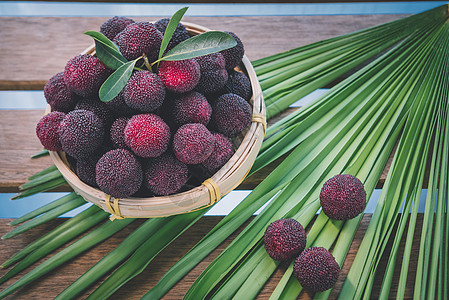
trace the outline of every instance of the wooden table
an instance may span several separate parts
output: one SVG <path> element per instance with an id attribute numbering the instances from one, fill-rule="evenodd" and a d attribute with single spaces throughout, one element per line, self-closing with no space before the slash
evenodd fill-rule
<path id="1" fill-rule="evenodd" d="M 92 43 L 92 39 L 82 33 L 88 30 L 99 30 L 100 25 L 108 18 L 97 17 L 0 17 L 1 30 L 0 39 L 0 90 L 41 90 L 48 79 L 54 74 L 63 70 L 67 60 L 83 50 Z M 197 23 L 213 29 L 234 31 L 244 43 L 247 56 L 253 60 L 306 44 L 376 25 L 400 18 L 405 15 L 335 15 L 330 16 L 240 17 L 185 17 L 184 21 Z M 34 133 L 35 125 L 44 111 L 39 110 L 0 110 L 0 193 L 16 192 L 18 186 L 24 183 L 27 177 L 51 165 L 49 157 L 31 159 L 30 156 L 40 151 L 41 147 Z M 143 273 L 123 287 L 114 295 L 113 299 L 137 299 L 155 284 L 167 270 L 219 221 L 222 217 L 204 217 L 153 260 Z M 118 245 L 142 221 L 138 221 L 116 235 L 51 273 L 41 280 L 12 295 L 9 299 L 50 298 L 55 296 L 109 251 Z M 64 220 L 57 219 L 10 240 L 0 240 L 0 262 L 4 260 L 36 238 L 48 232 Z M 237 232 L 205 259 L 168 293 L 164 299 L 180 299 L 201 271 L 230 243 Z M 370 215 L 365 215 L 354 240 L 336 286 L 336 292 L 341 287 L 370 219 Z M 259 299 L 267 299 L 286 267 L 282 264 L 259 295 Z M 267 173 L 245 180 L 239 188 L 253 188 Z M 9 219 L 0 219 L 0 236 L 10 231 Z M 0 287 L 0 291 L 15 281 L 16 277 Z M 379 290 L 380 281 L 376 279 L 375 293 Z M 411 289 L 406 291 L 406 298 L 412 298 Z M 409 272 L 414 273 L 416 267 L 412 262 Z M 0 270 L 0 275 L 6 274 L 6 270 Z M 138 21 L 149 18 L 132 18 Z M 395 282 L 392 283 L 392 293 L 395 289 Z M 307 299 L 310 295 L 304 294 L 302 298 Z M 380 271 L 385 267 L 385 259 Z M 410 282 L 408 288 L 413 288 Z M 412 257 L 418 257 L 412 253 Z"/>

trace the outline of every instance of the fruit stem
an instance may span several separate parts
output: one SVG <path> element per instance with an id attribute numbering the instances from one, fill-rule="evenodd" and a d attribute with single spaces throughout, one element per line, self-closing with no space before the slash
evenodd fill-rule
<path id="1" fill-rule="evenodd" d="M 152 72 L 152 69 L 147 56 L 145 54 L 141 55 L 143 56 L 144 62 L 145 65 L 150 72 Z"/>

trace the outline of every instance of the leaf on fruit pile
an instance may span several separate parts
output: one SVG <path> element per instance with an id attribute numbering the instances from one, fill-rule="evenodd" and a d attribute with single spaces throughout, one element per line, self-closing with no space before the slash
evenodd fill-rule
<path id="1" fill-rule="evenodd" d="M 236 46 L 236 42 L 234 38 L 230 35 L 226 33 L 218 31 L 209 31 L 190 38 L 180 43 L 172 49 L 163 57 L 158 60 L 172 61 L 188 59 L 200 56 L 206 55 L 224 50 Z"/>
<path id="2" fill-rule="evenodd" d="M 163 55 L 170 41 L 172 36 L 178 25 L 181 19 L 184 15 L 188 8 L 189 7 L 184 7 L 176 12 L 170 19 L 165 31 L 161 45 L 159 54 L 158 58 L 160 59 Z"/>
<path id="3" fill-rule="evenodd" d="M 139 58 L 128 62 L 124 64 L 119 68 L 111 75 L 108 78 L 101 87 L 99 91 L 99 96 L 101 101 L 106 102 L 110 101 L 116 97 L 124 87 L 128 81 L 132 74 L 134 67 L 136 63 Z"/>
<path id="4" fill-rule="evenodd" d="M 100 32 L 92 31 L 84 32 L 95 40 L 96 56 L 109 68 L 113 69 L 117 69 L 124 65 L 128 61 L 122 55 L 118 49 L 116 45 Z"/>

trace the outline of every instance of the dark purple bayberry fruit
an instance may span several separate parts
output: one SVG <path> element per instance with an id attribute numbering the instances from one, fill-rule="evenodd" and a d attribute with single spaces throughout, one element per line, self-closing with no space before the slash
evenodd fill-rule
<path id="1" fill-rule="evenodd" d="M 72 110 L 75 106 L 80 97 L 74 93 L 70 91 L 64 81 L 63 76 L 64 72 L 60 72 L 51 77 L 49 81 L 45 84 L 44 89 L 44 95 L 48 104 L 51 106 L 52 111 L 59 111 L 67 113 Z"/>
<path id="2" fill-rule="evenodd" d="M 233 70 L 229 73 L 229 78 L 224 87 L 224 93 L 231 93 L 236 94 L 248 101 L 250 100 L 252 94 L 252 90 L 251 83 L 248 77 L 244 74 L 240 72 Z"/>
<path id="3" fill-rule="evenodd" d="M 87 110 L 92 112 L 102 120 L 104 127 L 105 128 L 109 128 L 114 121 L 115 120 L 115 116 L 114 114 L 105 103 L 98 100 L 98 99 L 94 100 L 88 99 L 84 99 L 80 101 L 79 101 L 75 107 L 74 109 L 77 110 Z"/>
<path id="4" fill-rule="evenodd" d="M 63 79 L 69 90 L 83 97 L 96 96 L 101 86 L 110 74 L 111 71 L 96 57 L 86 54 L 81 54 L 70 59 L 66 65 L 63 75 Z"/>
<path id="5" fill-rule="evenodd" d="M 223 50 L 220 53 L 224 56 L 226 64 L 226 69 L 228 70 L 233 69 L 240 64 L 244 55 L 244 48 L 243 44 L 240 39 L 235 33 L 227 31 L 223 31 L 229 34 L 234 38 L 237 43 L 237 45 L 231 48 Z"/>
<path id="6" fill-rule="evenodd" d="M 162 34 L 152 23 L 143 21 L 130 24 L 123 30 L 115 36 L 114 40 L 123 56 L 128 60 L 133 60 L 145 54 L 149 58 L 150 62 L 154 61 L 157 59 L 162 40 Z"/>
<path id="7" fill-rule="evenodd" d="M 214 149 L 211 154 L 202 164 L 206 169 L 212 173 L 216 173 L 220 168 L 228 162 L 235 152 L 233 145 L 229 138 L 219 133 L 212 133 L 215 141 Z"/>
<path id="8" fill-rule="evenodd" d="M 294 263 L 294 275 L 298 280 L 304 289 L 314 292 L 321 292 L 332 288 L 337 280 L 340 268 L 334 257 L 327 249 L 320 247 L 310 247 L 312 248 L 305 249 L 297 258 Z"/>
<path id="9" fill-rule="evenodd" d="M 172 154 L 165 153 L 160 156 L 149 160 L 145 170 L 145 182 L 149 190 L 158 195 L 166 196 L 178 192 L 186 183 L 188 179 L 188 169 L 186 165 L 175 158 Z"/>
<path id="10" fill-rule="evenodd" d="M 116 97 L 109 101 L 108 102 L 104 102 L 107 107 L 117 116 L 129 116 L 140 113 L 140 112 L 134 109 L 133 109 L 126 104 L 123 97 L 123 89 Z"/>
<path id="11" fill-rule="evenodd" d="M 62 148 L 66 153 L 77 159 L 81 159 L 86 157 L 95 152 L 102 144 L 105 138 L 105 131 L 102 120 L 96 115 L 93 112 L 85 110 L 73 110 L 67 114 L 61 122 L 58 131 Z"/>
<path id="12" fill-rule="evenodd" d="M 140 114 L 138 115 L 134 115 L 128 122 L 125 128 L 125 142 L 135 154 L 141 157 L 157 157 L 166 151 L 168 147 L 171 135 L 169 126 L 162 120 L 162 118 L 154 114 Z"/>
<path id="13" fill-rule="evenodd" d="M 51 151 L 62 151 L 62 146 L 59 139 L 59 130 L 60 124 L 64 117 L 65 117 L 65 113 L 57 111 L 48 113 L 42 117 L 38 123 L 36 127 L 36 134 L 44 148 Z"/>
<path id="14" fill-rule="evenodd" d="M 364 211 L 366 204 L 366 192 L 362 182 L 357 178 L 348 174 L 336 175 L 324 183 L 320 193 L 320 201 L 323 211 L 329 218 L 337 220 L 346 220 L 354 218 Z"/>
<path id="15" fill-rule="evenodd" d="M 164 84 L 168 90 L 178 93 L 184 93 L 192 90 L 195 88 L 199 81 L 201 73 L 200 72 L 200 67 L 197 61 L 193 59 L 189 59 L 177 61 L 161 61 L 159 67 L 159 76 Z"/>
<path id="16" fill-rule="evenodd" d="M 210 156 L 214 148 L 214 138 L 212 134 L 203 124 L 195 123 L 189 123 L 181 126 L 175 134 L 173 140 L 173 149 L 176 157 L 182 162 L 186 164 L 200 164 Z"/>
<path id="17" fill-rule="evenodd" d="M 207 100 L 205 96 L 197 92 L 192 91 L 175 98 L 173 102 L 174 104 L 172 112 L 173 117 L 176 124 L 181 125 L 189 123 L 200 123 L 204 125 L 208 124 L 212 114 L 212 110 L 211 106 Z"/>
<path id="18" fill-rule="evenodd" d="M 161 106 L 164 100 L 166 93 L 165 87 L 157 74 L 147 71 L 136 71 L 131 77 L 123 89 L 123 99 L 126 104 L 133 109 L 145 112 L 152 112 Z"/>
<path id="19" fill-rule="evenodd" d="M 143 171 L 141 165 L 135 156 L 130 151 L 123 149 L 114 149 L 104 154 L 98 161 L 96 165 L 96 182 L 103 192 L 117 198 L 123 198 L 131 196 L 139 190 L 143 181 Z"/>
<path id="20" fill-rule="evenodd" d="M 171 49 L 175 46 L 181 42 L 190 38 L 190 36 L 187 30 L 183 24 L 179 23 L 178 23 L 177 27 L 173 33 L 173 34 L 167 47 L 167 51 Z M 163 18 L 154 23 L 155 26 L 163 35 L 170 20 L 169 18 Z"/>
<path id="21" fill-rule="evenodd" d="M 281 219 L 271 223 L 267 228 L 264 235 L 264 242 L 265 248 L 270 257 L 279 261 L 291 259 L 295 257 L 304 250 L 306 243 L 306 235 L 305 231 L 300 223 L 293 219 Z"/>
<path id="22" fill-rule="evenodd" d="M 201 76 L 199 81 L 196 87 L 196 90 L 204 94 L 210 94 L 215 93 L 221 90 L 225 85 L 228 79 L 228 73 L 225 68 L 225 61 L 223 55 L 218 52 L 203 56 L 201 56 L 196 58 L 200 66 Z"/>
<path id="23" fill-rule="evenodd" d="M 100 28 L 100 32 L 105 35 L 108 39 L 113 40 L 118 33 L 125 29 L 125 27 L 129 25 L 130 24 L 135 23 L 135 21 L 129 18 L 121 16 L 113 16 L 115 17 L 109 19 L 102 24 Z"/>
<path id="24" fill-rule="evenodd" d="M 120 117 L 115 120 L 110 129 L 110 138 L 112 142 L 112 145 L 116 148 L 121 148 L 125 149 L 128 148 L 125 141 L 125 128 L 130 118 L 128 117 Z"/>
<path id="25" fill-rule="evenodd" d="M 246 100 L 239 96 L 234 94 L 224 94 L 217 99 L 213 108 L 213 112 L 212 119 L 218 131 L 229 137 L 233 137 L 237 135 L 249 126 L 252 120 L 252 112 L 250 104 Z"/>
<path id="26" fill-rule="evenodd" d="M 93 187 L 97 187 L 96 178 L 96 165 L 99 159 L 107 152 L 112 149 L 107 149 L 100 146 L 100 149 L 86 158 L 81 159 L 77 160 L 75 165 L 73 166 L 79 179 L 85 183 Z"/>

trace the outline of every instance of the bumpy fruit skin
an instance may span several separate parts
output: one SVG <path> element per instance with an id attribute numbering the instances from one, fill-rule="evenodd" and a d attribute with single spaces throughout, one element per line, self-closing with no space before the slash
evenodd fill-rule
<path id="1" fill-rule="evenodd" d="M 181 125 L 189 123 L 200 123 L 207 126 L 212 114 L 212 108 L 205 96 L 200 93 L 192 91 L 181 95 L 173 101 L 174 104 L 172 110 L 172 114 L 177 125 Z"/>
<path id="2" fill-rule="evenodd" d="M 177 158 L 182 162 L 186 164 L 200 164 L 210 156 L 214 148 L 214 143 L 215 141 L 212 134 L 203 124 L 195 123 L 188 123 L 190 124 L 185 124 L 180 127 L 175 134 L 173 140 L 173 150 Z"/>
<path id="3" fill-rule="evenodd" d="M 235 33 L 227 31 L 223 31 L 229 34 L 236 40 L 237 44 L 237 45 L 231 48 L 223 50 L 221 52 L 225 59 L 226 65 L 226 69 L 231 70 L 229 69 L 233 69 L 240 64 L 245 53 L 243 44 L 240 39 Z"/>
<path id="4" fill-rule="evenodd" d="M 96 182 L 102 191 L 114 197 L 121 198 L 129 197 L 138 191 L 143 181 L 143 172 L 142 167 L 138 160 L 130 151 L 123 149 L 114 149 L 104 154 L 98 161 L 96 165 Z"/>
<path id="5" fill-rule="evenodd" d="M 280 219 L 271 223 L 267 228 L 264 234 L 264 245 L 267 252 L 272 259 L 280 261 L 287 260 L 294 258 L 303 251 L 306 245 L 306 235 L 305 231 L 300 223 L 293 219 Z"/>
<path id="6" fill-rule="evenodd" d="M 201 74 L 200 71 L 200 67 L 197 61 L 193 59 L 189 59 L 177 61 L 161 61 L 159 67 L 159 76 L 164 84 L 168 90 L 178 93 L 184 93 L 193 90 L 199 82 Z"/>
<path id="7" fill-rule="evenodd" d="M 96 164 L 101 157 L 107 152 L 112 149 L 105 147 L 101 146 L 100 148 L 88 157 L 76 161 L 76 164 L 72 165 L 75 169 L 76 173 L 80 180 L 89 185 L 93 187 L 97 187 L 96 178 Z"/>
<path id="8" fill-rule="evenodd" d="M 63 119 L 65 117 L 65 113 L 57 111 L 55 111 L 48 114 L 44 115 L 36 125 L 36 134 L 44 148 L 51 151 L 62 151 L 62 146 L 59 139 L 59 131 L 60 123 Z"/>
<path id="9" fill-rule="evenodd" d="M 90 99 L 84 99 L 80 101 L 79 101 L 75 107 L 74 109 L 77 110 L 87 110 L 92 112 L 102 120 L 104 128 L 109 128 L 114 121 L 115 120 L 115 116 L 114 114 L 105 103 L 100 101 L 97 99 L 92 100 Z"/>
<path id="10" fill-rule="evenodd" d="M 130 118 L 126 117 L 120 117 L 115 120 L 110 129 L 110 138 L 114 147 L 117 148 L 121 148 L 126 149 L 129 147 L 126 145 L 125 138 L 125 128 Z"/>
<path id="11" fill-rule="evenodd" d="M 58 132 L 63 150 L 76 159 L 83 159 L 96 151 L 104 141 L 105 137 L 105 131 L 102 120 L 91 111 L 83 110 L 73 110 L 67 114 L 61 122 Z"/>
<path id="12" fill-rule="evenodd" d="M 117 116 L 129 116 L 140 113 L 140 112 L 134 109 L 133 109 L 126 104 L 123 97 L 123 89 L 116 97 L 109 101 L 108 102 L 104 102 L 107 107 Z"/>
<path id="13" fill-rule="evenodd" d="M 224 93 L 231 93 L 236 94 L 248 101 L 250 100 L 252 94 L 252 90 L 251 83 L 248 77 L 244 74 L 240 72 L 233 70 L 229 73 L 229 78 L 224 87 Z"/>
<path id="14" fill-rule="evenodd" d="M 147 158 L 156 157 L 160 155 L 166 151 L 168 147 L 171 135 L 170 128 L 158 115 L 152 114 L 140 114 L 138 115 L 134 115 L 128 122 L 125 128 L 125 142 L 136 155 Z"/>
<path id="15" fill-rule="evenodd" d="M 324 183 L 320 193 L 320 201 L 323 211 L 329 218 L 337 220 L 346 220 L 354 218 L 364 211 L 366 204 L 366 192 L 362 182 L 357 178 L 348 174 L 340 174 L 333 177 Z"/>
<path id="16" fill-rule="evenodd" d="M 151 72 L 142 70 L 134 73 L 133 74 L 123 89 L 123 99 L 126 104 L 133 109 L 145 112 L 152 112 L 161 106 L 164 100 L 166 93 L 165 87 L 157 74 Z"/>
<path id="17" fill-rule="evenodd" d="M 225 68 L 225 59 L 221 53 L 218 52 L 203 56 L 201 56 L 196 58 L 200 66 L 201 76 L 199 81 L 196 87 L 196 90 L 204 94 L 210 94 L 218 92 L 224 87 L 228 79 L 228 73 Z"/>
<path id="18" fill-rule="evenodd" d="M 113 41 L 117 44 L 123 56 L 128 60 L 133 60 L 145 53 L 151 62 L 156 60 L 158 55 L 162 40 L 162 34 L 152 23 L 144 21 L 129 24 L 124 30 L 117 34 Z"/>
<path id="19" fill-rule="evenodd" d="M 239 96 L 234 94 L 224 94 L 217 99 L 213 108 L 213 112 L 212 119 L 218 131 L 229 137 L 233 137 L 237 135 L 249 126 L 252 120 L 252 112 L 250 104 L 246 100 Z"/>
<path id="20" fill-rule="evenodd" d="M 183 24 L 179 23 L 178 23 L 177 27 L 175 30 L 167 47 L 167 51 L 171 49 L 175 46 L 181 42 L 190 38 L 190 36 L 187 30 Z M 154 23 L 155 26 L 163 35 L 170 20 L 169 18 L 163 18 Z"/>
<path id="21" fill-rule="evenodd" d="M 294 263 L 294 275 L 298 280 L 304 289 L 314 292 L 321 292 L 330 289 L 334 285 L 337 280 L 340 268 L 334 257 L 327 249 L 320 247 L 312 247 L 304 250 L 297 258 Z"/>
<path id="22" fill-rule="evenodd" d="M 63 75 L 63 79 L 69 90 L 83 97 L 96 96 L 101 86 L 110 74 L 111 70 L 107 68 L 98 58 L 87 54 L 82 54 L 71 58 L 67 63 Z"/>
<path id="23" fill-rule="evenodd" d="M 45 84 L 44 89 L 44 95 L 48 104 L 51 106 L 52 111 L 59 111 L 67 113 L 73 109 L 80 98 L 74 93 L 70 91 L 64 81 L 63 74 L 65 72 L 60 72 L 51 77 L 49 81 Z"/>
<path id="24" fill-rule="evenodd" d="M 187 165 L 181 162 L 171 154 L 165 153 L 156 158 L 150 159 L 145 169 L 145 182 L 149 190 L 155 194 L 165 196 L 178 192 L 186 183 L 188 179 L 188 170 Z"/>
<path id="25" fill-rule="evenodd" d="M 228 162 L 230 158 L 234 155 L 235 151 L 232 143 L 229 138 L 219 133 L 212 133 L 215 141 L 214 149 L 211 154 L 202 164 L 208 171 L 212 173 L 216 173 L 220 168 Z"/>
<path id="26" fill-rule="evenodd" d="M 115 17 L 109 19 L 102 24 L 100 28 L 100 32 L 105 35 L 108 39 L 113 40 L 118 33 L 125 29 L 125 27 L 129 25 L 130 24 L 135 23 L 135 21 L 129 18 L 121 16 L 113 16 Z"/>

